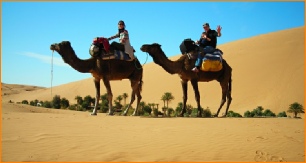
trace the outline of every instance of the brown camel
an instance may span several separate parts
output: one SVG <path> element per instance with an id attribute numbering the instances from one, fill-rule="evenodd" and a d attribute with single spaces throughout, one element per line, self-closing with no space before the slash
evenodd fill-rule
<path id="1" fill-rule="evenodd" d="M 220 83 L 222 90 L 222 98 L 220 106 L 217 113 L 213 116 L 218 117 L 220 110 L 226 101 L 227 96 L 227 106 L 226 111 L 224 116 L 226 116 L 232 99 L 231 94 L 231 78 L 232 68 L 227 64 L 225 60 L 223 60 L 223 66 L 222 70 L 215 72 L 207 72 L 201 71 L 197 73 L 190 70 L 194 67 L 184 68 L 188 65 L 194 65 L 196 59 L 190 60 L 185 54 L 181 58 L 176 61 L 170 61 L 160 47 L 162 46 L 156 43 L 150 45 L 146 44 L 141 47 L 141 50 L 148 53 L 153 59 L 155 63 L 159 65 L 170 74 L 176 74 L 180 75 L 183 92 L 183 108 L 179 116 L 183 116 L 186 111 L 187 93 L 187 84 L 189 80 L 190 80 L 194 90 L 198 109 L 198 117 L 201 117 L 202 112 L 200 104 L 200 94 L 198 88 L 198 82 L 207 82 L 211 81 L 216 80 Z"/>
<path id="2" fill-rule="evenodd" d="M 108 60 L 102 60 L 101 57 L 91 57 L 90 59 L 82 60 L 77 57 L 69 41 L 63 41 L 60 43 L 56 43 L 51 45 L 50 49 L 55 51 L 59 53 L 62 57 L 65 63 L 69 64 L 73 68 L 78 71 L 82 73 L 91 73 L 94 78 L 94 80 L 96 91 L 96 96 L 94 109 L 91 115 L 97 115 L 97 108 L 99 103 L 100 95 L 100 80 L 102 79 L 106 88 L 108 96 L 109 108 L 109 116 L 114 114 L 112 107 L 112 99 L 113 97 L 110 84 L 110 80 L 117 80 L 128 79 L 130 80 L 132 89 L 131 100 L 129 104 L 123 114 L 123 115 L 127 115 L 129 109 L 135 99 L 135 93 L 137 96 L 137 103 L 135 111 L 132 115 L 136 115 L 141 97 L 142 81 L 143 71 L 142 66 L 136 58 L 134 61 L 127 61 L 114 59 Z"/>

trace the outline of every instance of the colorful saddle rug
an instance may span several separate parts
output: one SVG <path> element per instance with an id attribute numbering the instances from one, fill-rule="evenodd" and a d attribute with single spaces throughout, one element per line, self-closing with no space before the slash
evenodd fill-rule
<path id="1" fill-rule="evenodd" d="M 116 50 L 114 50 L 114 53 L 109 55 L 103 55 L 102 58 L 104 60 L 116 59 L 120 60 L 131 61 L 135 59 L 133 58 L 132 58 L 126 53 L 122 51 Z"/>

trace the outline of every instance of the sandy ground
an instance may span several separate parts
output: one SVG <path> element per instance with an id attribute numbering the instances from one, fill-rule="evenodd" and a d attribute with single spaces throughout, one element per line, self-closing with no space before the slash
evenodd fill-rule
<path id="1" fill-rule="evenodd" d="M 79 161 L 101 161 L 105 162 L 114 161 L 144 161 L 149 162 L 154 161 L 191 161 L 195 162 L 214 161 L 246 161 L 250 162 L 259 161 L 288 161 L 292 162 L 301 161 L 305 161 L 304 119 L 280 118 L 155 118 L 111 116 L 106 116 L 104 113 L 97 116 L 90 116 L 88 112 L 82 112 L 41 108 L 20 104 L 2 103 L 2 161 Z"/>
<path id="2" fill-rule="evenodd" d="M 282 118 L 155 118 L 112 116 L 100 113 L 96 116 L 90 116 L 88 112 L 82 112 L 41 108 L 16 103 L 25 100 L 52 100 L 51 89 L 31 86 L 8 84 L 2 84 L 2 108 L 2 161 L 106 161 L 192 161 L 196 162 L 213 161 L 249 161 L 280 161 L 301 162 L 305 161 L 305 123 L 304 114 L 301 115 L 302 119 Z M 233 100 L 230 109 L 243 115 L 245 111 L 252 110 L 258 106 L 271 110 L 276 113 L 286 111 L 292 102 L 299 102 L 305 107 L 305 55 L 304 27 L 301 27 L 258 36 L 233 42 L 218 46 L 224 53 L 224 57 L 233 69 Z M 142 94 L 144 103 L 157 103 L 162 106 L 161 96 L 166 92 L 171 92 L 175 98 L 168 107 L 176 108 L 178 102 L 182 101 L 182 93 L 179 76 L 171 75 L 154 63 L 144 65 L 144 85 Z M 74 98 L 78 95 L 84 97 L 88 95 L 94 97 L 95 91 L 92 77 L 84 80 L 76 81 L 51 88 L 54 96 L 56 94 L 68 99 L 71 104 L 77 103 Z M 213 113 L 217 111 L 221 95 L 221 89 L 218 83 L 216 81 L 207 83 L 200 83 L 201 103 L 203 108 L 209 107 Z M 125 93 L 131 94 L 129 80 L 111 81 L 114 98 Z M 189 82 L 188 99 L 187 103 L 196 106 L 193 91 Z M 106 93 L 102 83 L 101 94 Z M 169 58 L 175 60 L 180 56 Z M 220 115 L 226 110 L 222 108 Z M 7 103 L 11 100 L 15 103 Z"/>

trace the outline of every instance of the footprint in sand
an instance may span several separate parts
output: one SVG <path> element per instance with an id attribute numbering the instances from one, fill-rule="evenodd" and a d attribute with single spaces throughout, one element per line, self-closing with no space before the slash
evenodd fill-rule
<path id="1" fill-rule="evenodd" d="M 294 138 L 295 137 L 285 135 L 283 136 L 290 140 L 296 142 L 300 143 L 301 141 Z"/>
<path id="2" fill-rule="evenodd" d="M 262 150 L 257 150 L 255 153 L 257 154 L 255 155 L 254 160 L 257 162 L 286 162 L 286 160 L 284 158 L 277 156 L 272 155 L 266 152 L 260 151 Z"/>
<path id="3" fill-rule="evenodd" d="M 261 141 L 268 140 L 268 138 L 262 136 L 258 136 L 254 138 L 247 138 L 247 141 Z"/>

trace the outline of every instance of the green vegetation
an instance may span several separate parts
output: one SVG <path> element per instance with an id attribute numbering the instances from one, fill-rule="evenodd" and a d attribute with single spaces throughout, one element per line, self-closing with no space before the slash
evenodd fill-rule
<path id="1" fill-rule="evenodd" d="M 26 100 L 22 100 L 22 102 L 18 102 L 16 103 L 28 104 L 34 106 L 38 106 L 46 108 L 65 109 L 73 110 L 78 111 L 92 111 L 95 104 L 95 98 L 88 95 L 83 98 L 79 95 L 75 96 L 76 104 L 70 105 L 69 101 L 65 98 L 61 98 L 59 95 L 55 95 L 51 101 L 40 101 L 36 99 L 29 102 Z M 174 99 L 174 97 L 171 92 L 167 92 L 162 95 L 161 99 L 164 103 L 164 106 L 161 108 L 162 112 L 159 109 L 159 104 L 151 103 L 146 103 L 142 100 L 139 104 L 138 115 L 141 116 L 148 116 L 157 117 L 161 115 L 164 117 L 174 117 L 178 116 L 181 112 L 184 104 L 180 101 L 175 109 L 169 107 L 169 103 Z M 287 117 L 286 111 L 283 111 L 277 114 L 276 114 L 269 109 L 265 109 L 261 106 L 257 106 L 256 108 L 251 111 L 248 110 L 244 113 L 243 117 L 247 118 L 260 117 L 264 118 L 271 117 Z M 124 111 L 123 107 L 127 107 L 126 102 L 127 97 L 129 97 L 127 93 L 123 93 L 122 95 L 117 96 L 114 102 L 113 108 L 116 112 L 120 112 Z M 293 118 L 298 118 L 298 114 L 305 113 L 302 105 L 296 102 L 290 104 L 287 113 L 293 113 Z M 101 95 L 97 110 L 101 113 L 107 113 L 109 104 L 107 92 L 106 94 Z M 186 106 L 186 112 L 183 117 L 197 117 L 198 109 L 193 107 L 189 103 Z M 201 117 L 212 117 L 212 114 L 208 106 L 206 109 L 201 108 L 202 113 Z M 242 114 L 237 113 L 232 110 L 229 110 L 227 116 L 228 117 L 242 117 Z M 134 112 L 135 108 L 130 107 L 128 114 L 129 116 Z M 121 104 L 122 100 L 124 101 L 124 105 Z"/>
<path id="2" fill-rule="evenodd" d="M 164 113 L 163 115 L 166 116 L 166 112 L 169 107 L 168 107 L 169 102 L 170 102 L 174 99 L 174 95 L 173 97 L 172 93 L 168 92 L 165 92 L 163 96 L 162 94 L 161 101 L 162 99 L 164 103 L 164 107 L 162 109 Z M 165 102 L 167 105 L 167 106 L 165 106 Z"/>
<path id="3" fill-rule="evenodd" d="M 303 106 L 300 104 L 296 102 L 292 103 L 294 104 L 290 104 L 287 112 L 292 113 L 293 113 L 295 119 L 296 117 L 297 119 L 297 115 L 300 113 L 305 113 L 304 110 Z"/>
<path id="4" fill-rule="evenodd" d="M 233 111 L 228 111 L 227 117 L 242 117 L 242 115 Z"/>

